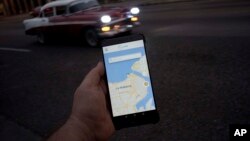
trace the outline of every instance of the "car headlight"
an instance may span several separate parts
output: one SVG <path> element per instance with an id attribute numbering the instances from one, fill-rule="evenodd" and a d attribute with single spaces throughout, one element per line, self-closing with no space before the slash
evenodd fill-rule
<path id="1" fill-rule="evenodd" d="M 133 14 L 138 14 L 140 11 L 138 7 L 134 7 L 132 8 L 131 8 L 130 12 Z"/>
<path id="2" fill-rule="evenodd" d="M 104 23 L 109 23 L 111 21 L 111 17 L 109 15 L 105 15 L 101 17 L 101 21 Z"/>

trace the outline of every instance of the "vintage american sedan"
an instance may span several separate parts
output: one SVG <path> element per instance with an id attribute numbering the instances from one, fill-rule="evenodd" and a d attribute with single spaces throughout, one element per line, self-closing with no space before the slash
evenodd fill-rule
<path id="1" fill-rule="evenodd" d="M 37 36 L 38 42 L 43 44 L 47 42 L 49 38 L 50 38 L 56 34 L 56 36 L 61 35 L 69 35 L 81 37 L 88 45 L 93 46 L 97 46 L 99 42 L 102 38 L 115 36 L 121 33 L 129 32 L 136 26 L 140 24 L 138 17 L 140 10 L 136 7 L 120 7 L 100 6 L 96 0 L 62 0 L 51 2 L 46 4 L 40 8 L 40 12 L 38 16 L 31 19 L 24 20 L 23 23 L 25 26 L 25 33 L 28 35 L 33 35 Z"/>

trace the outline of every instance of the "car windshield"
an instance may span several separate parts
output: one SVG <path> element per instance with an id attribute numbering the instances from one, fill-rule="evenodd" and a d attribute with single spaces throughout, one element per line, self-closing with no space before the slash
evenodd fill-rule
<path id="1" fill-rule="evenodd" d="M 83 1 L 82 1 L 72 4 L 69 9 L 70 13 L 73 13 L 87 9 L 95 6 L 99 6 L 99 3 L 95 0 L 85 0 Z"/>

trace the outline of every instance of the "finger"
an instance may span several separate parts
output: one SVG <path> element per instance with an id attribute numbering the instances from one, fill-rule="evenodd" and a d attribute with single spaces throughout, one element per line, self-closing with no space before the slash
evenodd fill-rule
<path id="1" fill-rule="evenodd" d="M 96 67 L 91 70 L 86 76 L 83 82 L 84 85 L 89 86 L 97 86 L 99 84 L 101 79 L 104 74 L 104 66 L 102 62 L 99 62 Z"/>

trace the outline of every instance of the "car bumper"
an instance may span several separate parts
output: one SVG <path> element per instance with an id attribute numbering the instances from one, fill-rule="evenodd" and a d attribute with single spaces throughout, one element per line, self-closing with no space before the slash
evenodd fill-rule
<path id="1" fill-rule="evenodd" d="M 140 25 L 140 22 L 138 21 L 136 22 L 126 22 L 126 24 L 122 23 L 124 24 L 120 23 L 116 23 L 111 25 L 107 25 L 111 28 L 110 29 L 109 31 L 102 31 L 101 28 L 98 30 L 98 33 L 99 37 L 103 38 L 108 37 L 117 36 L 115 35 L 121 34 L 125 32 L 131 31 L 131 30 Z M 115 28 L 115 25 L 119 25 L 119 28 Z"/>

